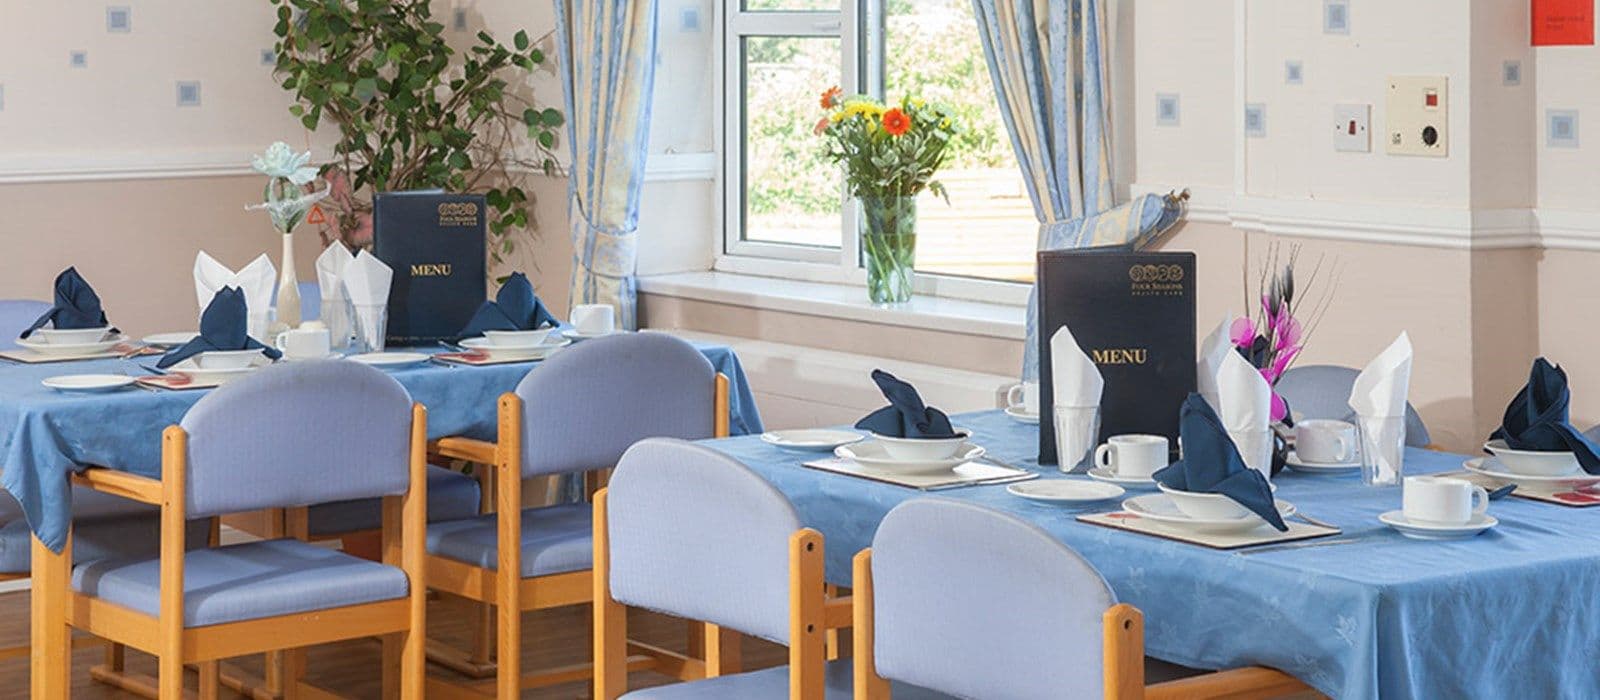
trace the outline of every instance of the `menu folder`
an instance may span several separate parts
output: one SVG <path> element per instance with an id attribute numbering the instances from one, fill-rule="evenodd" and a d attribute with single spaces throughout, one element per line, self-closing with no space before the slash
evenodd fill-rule
<path id="1" fill-rule="evenodd" d="M 1120 247 L 1041 251 L 1037 255 L 1038 329 L 1041 407 L 1039 455 L 1040 464 L 1057 464 L 1054 423 L 1050 339 L 1059 328 L 1067 325 L 1085 353 L 1094 361 L 1104 379 L 1099 441 L 1118 434 L 1139 433 L 1166 436 L 1173 451 L 1177 446 L 1179 409 L 1187 395 L 1196 389 L 1196 284 L 1193 252 L 1130 252 Z"/>
<path id="2" fill-rule="evenodd" d="M 387 343 L 393 345 L 420 345 L 455 339 L 487 296 L 486 275 L 486 237 L 487 207 L 484 195 L 447 193 L 437 190 L 378 193 L 374 198 L 373 211 L 374 237 L 373 254 L 394 270 L 388 303 Z"/>

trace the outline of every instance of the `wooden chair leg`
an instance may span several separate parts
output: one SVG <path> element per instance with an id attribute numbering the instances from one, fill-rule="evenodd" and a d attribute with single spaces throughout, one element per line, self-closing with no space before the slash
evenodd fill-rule
<path id="1" fill-rule="evenodd" d="M 200 700 L 218 700 L 220 693 L 219 661 L 210 661 L 198 664 L 199 676 L 199 691 L 198 695 Z"/>
<path id="2" fill-rule="evenodd" d="M 738 673 L 742 670 L 742 659 L 741 636 L 738 632 L 710 623 L 704 623 L 704 646 L 705 676 L 709 678 Z"/>
<path id="3" fill-rule="evenodd" d="M 61 553 L 52 552 L 36 537 L 32 538 L 31 647 L 31 697 L 35 700 L 64 700 L 70 696 L 70 665 L 71 653 L 70 630 L 66 622 L 66 609 L 70 580 L 71 535 Z"/>
<path id="4" fill-rule="evenodd" d="M 836 628 L 831 628 L 826 631 L 825 638 L 825 658 L 829 661 L 839 660 L 841 651 L 840 638 L 840 630 Z M 839 596 L 839 587 L 834 584 L 826 584 L 825 589 L 825 599 L 831 600 Z"/>
<path id="5" fill-rule="evenodd" d="M 125 671 L 126 667 L 126 649 L 124 645 L 113 642 L 107 642 L 104 649 L 104 668 L 112 672 L 120 673 Z"/>
<path id="6" fill-rule="evenodd" d="M 400 635 L 392 634 L 381 637 L 381 697 L 387 700 L 393 700 L 399 697 L 400 693 L 402 642 Z"/>

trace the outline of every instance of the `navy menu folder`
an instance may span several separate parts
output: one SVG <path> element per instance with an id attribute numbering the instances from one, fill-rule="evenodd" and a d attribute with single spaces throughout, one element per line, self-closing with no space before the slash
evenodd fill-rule
<path id="1" fill-rule="evenodd" d="M 483 195 L 446 193 L 436 190 L 379 193 L 373 198 L 374 255 L 394 269 L 388 305 L 387 343 L 397 345 L 419 345 L 454 339 L 487 297 L 486 274 L 486 203 Z"/>

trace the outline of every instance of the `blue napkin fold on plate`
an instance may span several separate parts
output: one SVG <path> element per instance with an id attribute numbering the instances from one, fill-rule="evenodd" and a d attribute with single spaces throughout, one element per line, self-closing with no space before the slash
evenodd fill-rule
<path id="1" fill-rule="evenodd" d="M 871 413 L 857 422 L 854 427 L 890 437 L 939 439 L 957 436 L 946 414 L 935 408 L 926 406 L 913 386 L 881 370 L 873 370 L 871 377 L 891 404 Z"/>
<path id="2" fill-rule="evenodd" d="M 1566 373 L 1540 356 L 1534 361 L 1528 382 L 1508 405 L 1501 426 L 1491 434 L 1490 439 L 1503 439 L 1511 449 L 1541 451 L 1572 451 L 1587 474 L 1600 474 L 1600 446 L 1587 438 L 1569 422 L 1570 391 Z"/>
<path id="3" fill-rule="evenodd" d="M 495 301 L 485 301 L 459 334 L 462 338 L 482 335 L 484 331 L 495 330 L 517 331 L 559 326 L 559 322 L 547 309 L 534 293 L 532 285 L 523 273 L 514 272 L 507 280 L 497 293 Z"/>
<path id="4" fill-rule="evenodd" d="M 252 349 L 259 349 L 268 357 L 275 360 L 281 356 L 280 352 L 250 337 L 247 332 L 247 308 L 243 292 L 235 287 L 224 287 L 216 293 L 201 316 L 199 336 L 165 354 L 157 363 L 158 368 L 167 368 L 200 353 L 211 351 L 232 351 Z"/>
<path id="5" fill-rule="evenodd" d="M 19 337 L 26 338 L 34 331 L 49 323 L 56 329 L 89 329 L 109 326 L 100 298 L 92 288 L 72 266 L 58 274 L 54 282 L 54 302 L 53 307 L 21 333 Z"/>
<path id="6" fill-rule="evenodd" d="M 1277 510 L 1269 482 L 1261 473 L 1245 465 L 1232 440 L 1209 404 L 1197 393 L 1190 393 L 1180 410 L 1180 431 L 1184 457 L 1171 465 L 1154 473 L 1154 480 L 1171 489 L 1224 495 L 1260 516 L 1280 532 L 1289 530 Z"/>

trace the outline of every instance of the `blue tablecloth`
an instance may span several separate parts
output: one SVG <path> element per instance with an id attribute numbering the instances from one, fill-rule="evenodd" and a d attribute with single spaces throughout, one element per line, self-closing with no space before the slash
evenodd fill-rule
<path id="1" fill-rule="evenodd" d="M 1600 509 L 1576 509 L 1515 498 L 1496 501 L 1489 511 L 1500 520 L 1499 527 L 1464 541 L 1430 542 L 1407 539 L 1378 522 L 1379 513 L 1400 508 L 1400 488 L 1363 487 L 1358 475 L 1310 475 L 1287 472 L 1275 478 L 1279 495 L 1308 514 L 1341 527 L 1354 543 L 1246 554 L 1216 550 L 1077 522 L 1074 516 L 1117 509 L 1115 502 L 1075 507 L 1036 504 L 1008 494 L 1003 486 L 981 486 L 930 493 L 803 468 L 804 457 L 743 437 L 707 442 L 752 467 L 792 499 L 806 524 L 824 533 L 828 581 L 848 586 L 852 554 L 868 546 L 879 520 L 896 504 L 915 497 L 943 497 L 979 503 L 1027 518 L 1077 550 L 1100 570 L 1120 598 L 1145 612 L 1147 652 L 1168 661 L 1202 669 L 1259 665 L 1280 669 L 1335 698 L 1600 698 L 1600 558 Z M 1037 430 L 995 411 L 957 417 L 996 458 L 1037 471 Z M 1411 449 L 1404 467 L 1409 475 L 1459 469 L 1463 456 Z M 1043 470 L 1046 478 L 1067 478 L 1053 467 Z M 1045 664 L 1057 650 L 1039 650 Z"/>
<path id="2" fill-rule="evenodd" d="M 99 360 L 31 365 L 0 363 L 0 484 L 18 499 L 35 534 L 57 552 L 64 542 L 71 507 L 67 473 L 90 464 L 160 478 L 160 433 L 166 426 L 176 423 L 207 390 L 149 392 L 135 389 L 100 395 L 66 394 L 43 387 L 39 382 L 48 376 L 85 373 L 140 374 L 127 360 Z M 538 362 L 476 367 L 425 364 L 392 372 L 414 399 L 428 407 L 428 437 L 463 436 L 493 440 L 496 436 L 496 396 L 511 390 Z M 722 345 L 694 343 L 730 382 L 730 435 L 762 432 L 761 420 L 738 358 L 730 348 Z M 147 356 L 138 362 L 152 367 L 156 358 Z"/>

